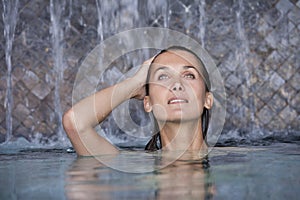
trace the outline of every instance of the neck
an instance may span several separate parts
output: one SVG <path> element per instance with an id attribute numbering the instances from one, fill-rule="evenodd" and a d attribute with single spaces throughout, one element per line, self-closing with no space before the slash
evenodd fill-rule
<path id="1" fill-rule="evenodd" d="M 160 127 L 160 131 L 162 144 L 162 149 L 167 150 L 186 150 L 190 151 L 201 150 L 206 150 L 206 145 L 203 139 L 202 127 L 201 120 L 193 120 L 195 121 L 181 122 L 167 122 L 162 126 L 164 127 L 158 126 Z"/>

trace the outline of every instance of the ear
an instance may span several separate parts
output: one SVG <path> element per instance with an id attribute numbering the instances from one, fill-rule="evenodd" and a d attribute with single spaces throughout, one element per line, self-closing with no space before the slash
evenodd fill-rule
<path id="1" fill-rule="evenodd" d="M 152 105 L 150 99 L 150 97 L 149 96 L 145 96 L 143 101 L 144 105 L 144 110 L 149 113 L 150 112 L 152 111 Z"/>
<path id="2" fill-rule="evenodd" d="M 205 103 L 204 102 L 204 107 L 208 109 L 211 109 L 213 105 L 213 94 L 210 92 L 206 92 Z"/>

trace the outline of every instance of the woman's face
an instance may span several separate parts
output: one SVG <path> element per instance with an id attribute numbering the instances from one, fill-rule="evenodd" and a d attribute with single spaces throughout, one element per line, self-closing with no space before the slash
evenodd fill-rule
<path id="1" fill-rule="evenodd" d="M 163 53 L 156 58 L 151 66 L 149 82 L 149 96 L 146 96 L 144 100 L 144 106 L 146 111 L 149 112 L 153 111 L 154 116 L 159 121 L 168 122 L 181 122 L 191 120 L 196 120 L 200 119 L 203 112 L 203 108 L 204 106 L 209 109 L 212 105 L 212 98 L 211 93 L 207 92 L 206 93 L 204 81 L 198 70 L 202 67 L 198 60 L 191 53 L 181 50 L 171 50 Z"/>

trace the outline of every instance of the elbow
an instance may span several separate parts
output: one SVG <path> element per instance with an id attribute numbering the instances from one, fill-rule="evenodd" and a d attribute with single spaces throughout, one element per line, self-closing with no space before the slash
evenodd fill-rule
<path id="1" fill-rule="evenodd" d="M 76 124 L 75 115 L 73 110 L 72 108 L 65 113 L 64 114 L 62 120 L 63 125 L 64 129 L 67 134 L 69 138 L 72 138 L 73 135 L 78 133 L 76 126 Z"/>

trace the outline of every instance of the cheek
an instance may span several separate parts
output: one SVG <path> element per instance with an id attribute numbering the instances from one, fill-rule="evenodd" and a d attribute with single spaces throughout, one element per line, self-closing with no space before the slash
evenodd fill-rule
<path id="1" fill-rule="evenodd" d="M 150 84 L 149 89 L 149 96 L 151 96 L 152 102 L 155 103 L 156 101 L 160 101 L 161 99 L 165 97 L 165 92 L 163 92 L 167 90 L 167 86 L 160 84 Z"/>
<path id="2" fill-rule="evenodd" d="M 190 85 L 191 91 L 193 94 L 193 96 L 200 100 L 204 100 L 205 99 L 206 91 L 204 84 L 201 82 L 196 82 Z"/>
<path id="3" fill-rule="evenodd" d="M 193 100 L 194 105 L 198 105 L 194 107 L 196 108 L 195 109 L 199 110 L 197 111 L 202 111 L 202 109 L 203 109 L 206 97 L 206 92 L 205 87 L 204 87 L 197 85 L 193 85 L 195 86 L 191 87 L 190 94 L 190 96 Z"/>
<path id="4" fill-rule="evenodd" d="M 165 121 L 167 118 L 168 117 L 166 109 L 162 105 L 158 104 L 154 104 L 152 108 L 153 114 L 158 121 L 160 121 L 160 123 L 165 122 Z"/>

